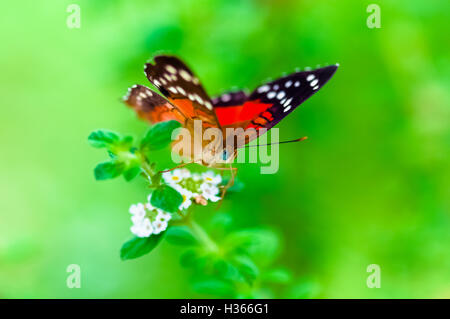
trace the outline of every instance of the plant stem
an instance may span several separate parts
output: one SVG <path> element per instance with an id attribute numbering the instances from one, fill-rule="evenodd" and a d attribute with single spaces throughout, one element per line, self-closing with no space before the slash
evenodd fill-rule
<path id="1" fill-rule="evenodd" d="M 144 158 L 141 162 L 141 169 L 147 176 L 150 181 L 152 181 L 152 176 L 153 178 L 154 173 L 150 166 Z"/>
<path id="2" fill-rule="evenodd" d="M 209 251 L 217 253 L 219 250 L 218 246 L 211 238 L 203 228 L 193 220 L 189 219 L 187 222 L 187 224 L 191 229 L 196 236 L 198 240 L 202 242 Z"/>

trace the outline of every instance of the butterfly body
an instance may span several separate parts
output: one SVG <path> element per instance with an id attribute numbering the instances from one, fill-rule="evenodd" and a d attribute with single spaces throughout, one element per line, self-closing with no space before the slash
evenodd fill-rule
<path id="1" fill-rule="evenodd" d="M 182 61 L 175 57 L 162 55 L 154 57 L 154 63 L 146 63 L 145 68 L 145 74 L 152 84 L 157 87 L 164 97 L 144 86 L 136 85 L 129 89 L 129 93 L 124 99 L 125 103 L 136 111 L 138 116 L 152 123 L 170 120 L 177 120 L 193 138 L 187 139 L 180 136 L 173 146 L 182 149 L 181 156 L 189 158 L 192 162 L 211 167 L 218 167 L 226 163 L 231 163 L 237 155 L 237 149 L 243 147 L 273 127 L 298 106 L 315 93 L 331 78 L 339 65 L 333 65 L 309 71 L 297 72 L 259 86 L 249 94 L 243 91 L 227 92 L 213 99 L 210 98 L 195 75 Z M 215 131 L 221 137 L 212 139 Z M 202 138 L 206 136 L 211 138 Z"/>
<path id="2" fill-rule="evenodd" d="M 218 167 L 233 161 L 238 151 L 236 150 L 230 153 L 225 151 L 224 140 L 219 137 L 223 136 L 223 132 L 221 128 L 202 125 L 203 121 L 196 118 L 194 119 L 188 119 L 184 122 L 183 127 L 186 130 L 187 134 L 179 134 L 177 138 L 173 143 L 173 151 L 189 161 L 190 162 L 209 167 Z M 213 133 L 216 137 L 212 137 Z M 226 158 L 223 154 L 227 154 Z"/>

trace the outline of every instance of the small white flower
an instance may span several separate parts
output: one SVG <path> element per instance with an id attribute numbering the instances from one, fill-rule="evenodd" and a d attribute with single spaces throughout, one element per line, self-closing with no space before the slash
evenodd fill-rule
<path id="1" fill-rule="evenodd" d="M 193 193 L 190 191 L 184 188 L 179 185 L 173 185 L 173 188 L 179 192 L 182 195 L 183 199 L 183 200 L 179 207 L 180 210 L 187 209 L 192 203 L 191 198 L 193 197 Z"/>
<path id="2" fill-rule="evenodd" d="M 159 221 L 157 220 L 152 223 L 153 229 L 153 234 L 158 234 L 167 229 L 168 223 L 165 221 Z"/>
<path id="3" fill-rule="evenodd" d="M 173 216 L 169 213 L 166 213 L 162 211 L 159 211 L 155 219 L 155 221 L 164 222 L 168 222 L 172 217 Z"/>
<path id="4" fill-rule="evenodd" d="M 214 185 L 208 183 L 204 183 L 200 186 L 200 190 L 203 192 L 201 194 L 204 198 L 213 202 L 216 202 L 221 199 L 220 197 L 216 196 L 219 192 L 219 188 Z"/>
<path id="5" fill-rule="evenodd" d="M 140 223 L 138 223 L 134 224 L 131 228 L 131 232 L 137 236 L 140 237 L 148 237 L 153 233 L 155 233 L 155 231 L 152 225 L 152 224 L 148 218 L 143 219 Z"/>
<path id="6" fill-rule="evenodd" d="M 131 222 L 132 220 L 133 224 L 138 224 L 142 223 L 145 217 L 145 215 L 141 216 L 142 215 L 133 215 L 131 218 Z"/>
<path id="7" fill-rule="evenodd" d="M 190 207 L 192 203 L 192 201 L 189 197 L 188 199 L 185 195 L 181 195 L 183 196 L 183 202 L 180 204 L 179 209 L 181 210 L 186 209 Z"/>
<path id="8" fill-rule="evenodd" d="M 179 176 L 175 175 L 174 176 L 172 172 L 164 172 L 163 174 L 162 172 L 162 177 L 167 184 L 173 184 L 177 183 L 181 181 L 181 178 Z"/>
<path id="9" fill-rule="evenodd" d="M 131 219 L 134 224 L 142 222 L 146 215 L 145 207 L 144 204 L 140 203 L 136 204 L 132 204 L 129 210 L 129 211 L 132 215 Z"/>
<path id="10" fill-rule="evenodd" d="M 190 177 L 191 175 L 190 171 L 186 169 L 176 169 L 171 172 L 163 172 L 162 177 L 167 184 L 175 184 L 180 182 L 184 179 Z"/>
<path id="11" fill-rule="evenodd" d="M 203 180 L 207 183 L 212 183 L 210 184 L 216 185 L 220 184 L 222 181 L 222 179 L 220 175 L 213 174 L 215 173 L 211 171 L 208 171 L 202 174 L 202 176 Z"/>
<path id="12" fill-rule="evenodd" d="M 140 232 L 140 225 L 133 224 L 130 229 L 131 232 L 135 235 L 139 237 L 141 236 L 139 236 Z"/>
<path id="13" fill-rule="evenodd" d="M 129 210 L 130 214 L 135 215 L 140 215 L 144 216 L 145 214 L 145 208 L 144 204 L 140 203 L 136 204 L 134 204 L 130 206 Z"/>
<path id="14" fill-rule="evenodd" d="M 174 172 L 177 171 L 177 175 L 178 174 L 184 179 L 189 178 L 191 177 L 191 173 L 188 169 L 184 168 L 180 169 L 175 169 Z"/>
<path id="15" fill-rule="evenodd" d="M 149 211 L 155 210 L 156 208 L 150 204 L 150 201 L 151 195 L 149 195 L 149 199 L 148 197 L 149 202 L 145 204 L 145 208 Z"/>

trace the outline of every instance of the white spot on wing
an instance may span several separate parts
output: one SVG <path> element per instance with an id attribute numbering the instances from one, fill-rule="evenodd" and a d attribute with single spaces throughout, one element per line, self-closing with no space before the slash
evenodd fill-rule
<path id="1" fill-rule="evenodd" d="M 257 90 L 258 93 L 262 93 L 266 92 L 270 90 L 270 86 L 268 85 L 264 85 L 260 87 Z"/>
<path id="2" fill-rule="evenodd" d="M 284 91 L 280 91 L 277 95 L 277 99 L 281 99 L 286 95 Z"/>
<path id="3" fill-rule="evenodd" d="M 311 81 L 315 79 L 315 75 L 313 74 L 309 74 L 311 75 L 308 75 L 306 79 L 308 80 L 306 81 Z"/>
<path id="4" fill-rule="evenodd" d="M 291 98 L 287 100 L 283 105 L 283 106 L 287 107 L 291 102 L 293 98 Z"/>
<path id="5" fill-rule="evenodd" d="M 182 78 L 186 81 L 190 81 L 192 80 L 192 76 L 185 70 L 180 70 L 180 72 L 179 73 Z"/>
<path id="6" fill-rule="evenodd" d="M 179 92 L 173 87 L 169 87 L 168 90 L 175 94 Z"/>
<path id="7" fill-rule="evenodd" d="M 177 72 L 176 68 L 170 65 L 166 65 L 166 67 L 165 67 L 167 71 L 173 74 L 175 74 Z"/>
<path id="8" fill-rule="evenodd" d="M 208 100 L 205 104 L 206 107 L 210 110 L 212 110 L 213 107 L 209 101 Z"/>
<path id="9" fill-rule="evenodd" d="M 198 103 L 203 104 L 203 101 L 199 95 L 195 94 L 194 95 L 195 101 L 196 99 Z"/>
<path id="10" fill-rule="evenodd" d="M 275 97 L 276 96 L 276 92 L 272 91 L 267 94 L 267 98 L 271 99 Z"/>
<path id="11" fill-rule="evenodd" d="M 178 86 L 176 88 L 182 95 L 186 95 L 186 92 L 182 87 Z"/>
<path id="12" fill-rule="evenodd" d="M 222 94 L 221 100 L 224 102 L 229 102 L 231 99 L 231 95 L 229 94 L 224 94 L 223 96 Z"/>
<path id="13" fill-rule="evenodd" d="M 292 85 L 292 81 L 290 80 L 285 83 L 285 87 L 288 88 Z"/>

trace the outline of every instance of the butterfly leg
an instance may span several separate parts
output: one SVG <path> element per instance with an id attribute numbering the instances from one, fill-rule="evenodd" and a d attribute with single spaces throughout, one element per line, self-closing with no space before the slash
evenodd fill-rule
<path id="1" fill-rule="evenodd" d="M 228 189 L 234 185 L 235 178 L 237 174 L 238 168 L 236 167 L 232 167 L 232 164 L 230 164 L 230 167 L 219 167 L 215 169 L 224 170 L 228 170 L 231 172 L 231 176 L 230 179 L 223 189 L 223 191 L 221 197 L 221 202 L 222 202 L 226 193 Z"/>
<path id="2" fill-rule="evenodd" d="M 191 164 L 194 162 L 189 162 L 187 163 L 183 163 L 176 166 L 172 168 L 167 170 L 159 171 L 159 173 L 164 173 L 169 172 L 178 168 L 179 168 L 183 167 L 189 164 Z"/>

